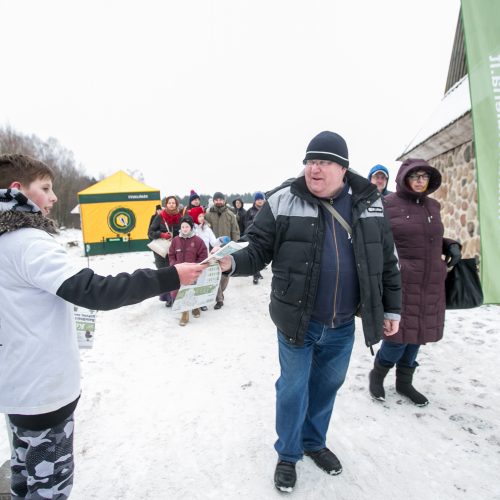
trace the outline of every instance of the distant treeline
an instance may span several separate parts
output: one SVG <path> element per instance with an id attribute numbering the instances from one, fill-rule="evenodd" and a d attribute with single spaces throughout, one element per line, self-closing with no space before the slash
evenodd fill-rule
<path id="1" fill-rule="evenodd" d="M 237 198 L 242 199 L 243 203 L 254 203 L 254 194 L 249 192 L 243 194 L 233 193 L 226 196 L 226 200 L 227 204 L 232 205 L 233 200 Z M 211 198 L 212 198 L 213 194 L 204 194 L 198 193 L 200 198 L 201 204 L 202 206 L 207 207 Z M 189 195 L 179 198 L 181 204 L 184 206 L 188 205 L 189 201 Z M 165 202 L 165 198 L 163 198 L 162 203 L 164 206 Z"/>
<path id="2" fill-rule="evenodd" d="M 54 190 L 58 198 L 58 202 L 54 205 L 50 217 L 54 219 L 60 227 L 69 227 L 80 228 L 80 218 L 78 214 L 71 214 L 71 210 L 78 204 L 77 193 L 103 179 L 106 176 L 102 175 L 97 179 L 87 175 L 82 165 L 76 165 L 73 152 L 61 145 L 58 140 L 52 137 L 44 141 L 34 134 L 28 135 L 17 131 L 10 126 L 0 127 L 0 154 L 26 154 L 44 162 L 55 170 Z M 230 205 L 235 198 L 241 198 L 244 203 L 253 203 L 253 193 L 240 194 L 232 193 L 225 198 Z M 145 182 L 141 171 L 127 171 L 127 173 L 141 182 Z M 201 204 L 206 207 L 213 194 L 200 194 Z M 181 198 L 177 195 L 184 207 L 189 203 L 189 194 Z M 163 205 L 166 199 L 162 199 Z"/>

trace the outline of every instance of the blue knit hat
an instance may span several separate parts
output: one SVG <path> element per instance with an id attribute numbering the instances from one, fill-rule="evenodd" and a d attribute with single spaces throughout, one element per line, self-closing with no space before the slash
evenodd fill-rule
<path id="1" fill-rule="evenodd" d="M 378 164 L 371 168 L 367 176 L 368 180 L 371 180 L 371 177 L 375 174 L 380 172 L 384 174 L 387 179 L 389 179 L 389 171 L 384 165 Z"/>
<path id="2" fill-rule="evenodd" d="M 265 200 L 265 196 L 262 192 L 258 191 L 254 194 L 254 201 L 261 200 Z"/>

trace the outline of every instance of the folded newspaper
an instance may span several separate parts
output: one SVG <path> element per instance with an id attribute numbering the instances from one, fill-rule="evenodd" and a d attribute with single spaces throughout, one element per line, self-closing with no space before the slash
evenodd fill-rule
<path id="1" fill-rule="evenodd" d="M 212 261 L 219 260 L 226 256 L 238 251 L 244 248 L 248 245 L 248 242 L 237 242 L 231 241 L 225 245 L 217 250 L 216 252 L 209 254 L 207 258 L 200 262 L 201 264 Z"/>
<path id="2" fill-rule="evenodd" d="M 96 316 L 97 311 L 74 305 L 74 314 L 78 343 L 80 349 L 88 349 L 93 347 L 93 344 L 95 332 Z"/>
<path id="3" fill-rule="evenodd" d="M 217 261 L 247 246 L 247 242 L 239 243 L 231 241 L 223 247 L 208 256 L 202 263 L 208 262 L 210 264 L 200 275 L 194 284 L 181 286 L 177 293 L 175 300 L 172 307 L 172 311 L 186 311 L 215 303 L 221 276 L 221 271 Z"/>

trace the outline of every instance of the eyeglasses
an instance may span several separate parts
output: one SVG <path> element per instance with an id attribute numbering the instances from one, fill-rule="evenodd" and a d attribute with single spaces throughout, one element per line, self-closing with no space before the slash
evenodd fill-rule
<path id="1" fill-rule="evenodd" d="M 416 181 L 420 180 L 429 181 L 430 177 L 430 175 L 428 174 L 412 174 L 407 177 L 412 181 Z"/>
<path id="2" fill-rule="evenodd" d="M 312 166 L 327 167 L 333 165 L 334 162 L 326 160 L 306 160 L 305 164 L 308 166 Z"/>

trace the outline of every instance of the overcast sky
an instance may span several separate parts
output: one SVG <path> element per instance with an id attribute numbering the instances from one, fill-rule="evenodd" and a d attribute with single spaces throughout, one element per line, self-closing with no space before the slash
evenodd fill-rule
<path id="1" fill-rule="evenodd" d="M 21 133 L 35 134 L 44 140 L 52 136 L 74 153 L 76 161 L 92 176 L 109 175 L 120 169 L 142 171 L 146 183 L 161 190 L 162 194 L 186 195 L 191 189 L 208 194 L 267 190 L 299 172 L 307 142 L 323 129 L 339 132 L 348 142 L 351 167 L 364 174 L 376 163 L 386 164 L 394 178 L 399 165 L 396 159 L 434 111 L 443 95 L 459 9 L 460 0 L 342 0 L 240 0 L 134 1 L 0 0 L 2 71 L 0 82 L 0 126 L 9 125 Z"/>

